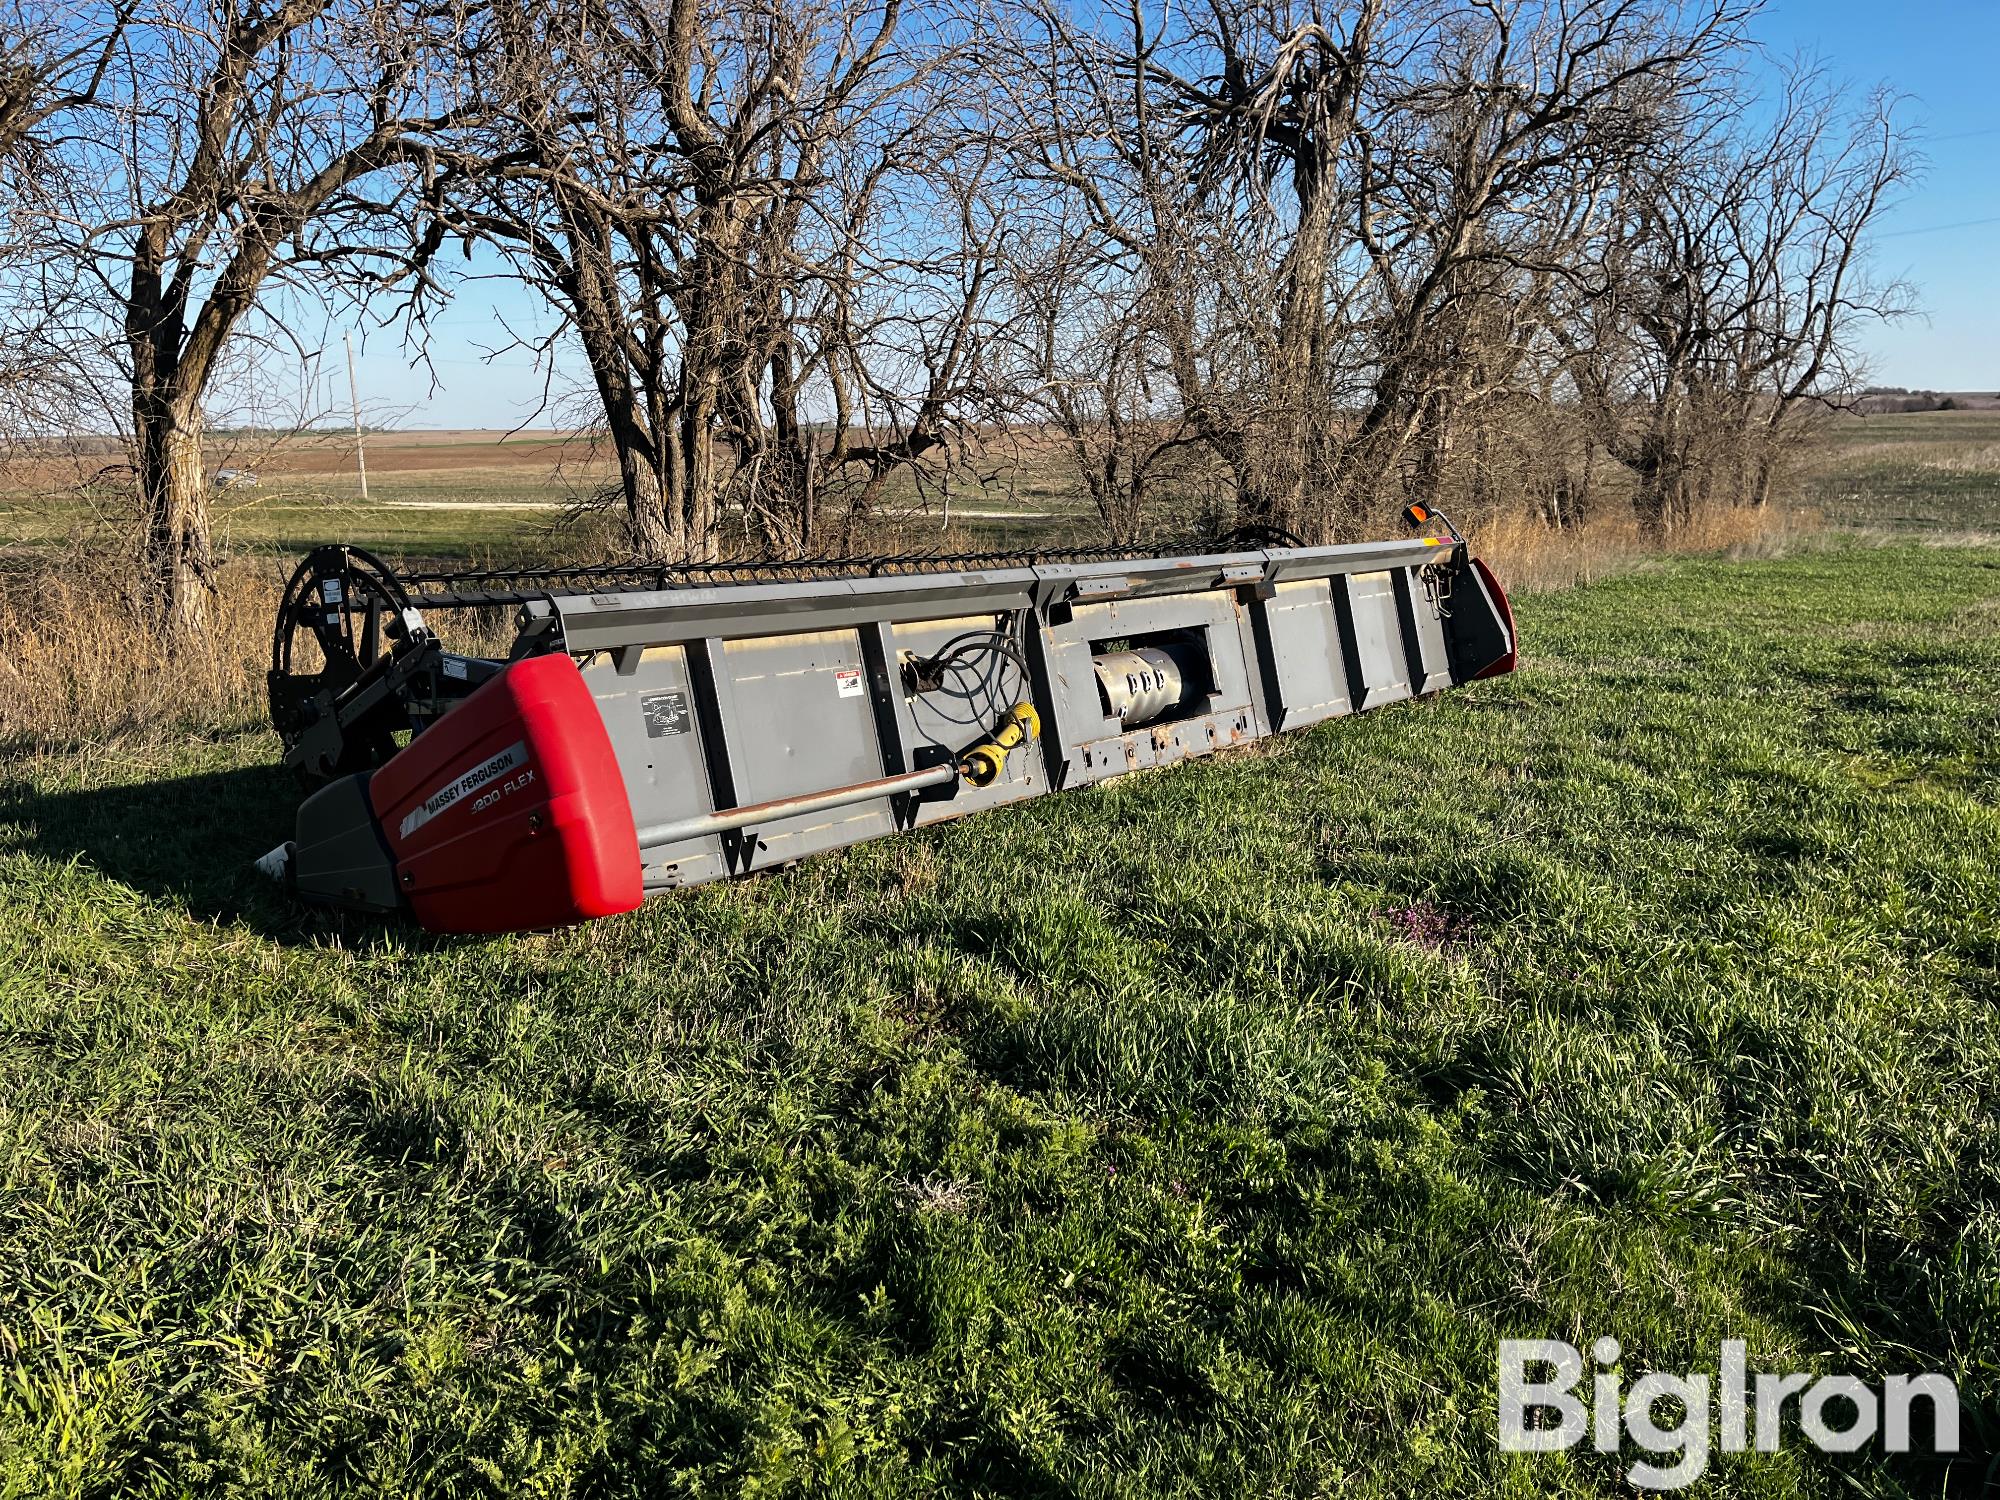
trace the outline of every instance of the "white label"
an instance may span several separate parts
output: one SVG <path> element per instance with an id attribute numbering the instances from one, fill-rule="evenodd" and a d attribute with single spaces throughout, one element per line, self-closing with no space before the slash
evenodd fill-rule
<path id="1" fill-rule="evenodd" d="M 525 742 L 518 742 L 462 773 L 442 786 L 407 814 L 400 825 L 400 835 L 403 839 L 464 797 L 527 761 Z"/>
<path id="2" fill-rule="evenodd" d="M 865 690 L 862 670 L 857 668 L 835 669 L 835 676 L 840 699 L 862 696 Z"/>
<path id="3" fill-rule="evenodd" d="M 454 657 L 445 657 L 443 661 L 443 672 L 446 677 L 461 680 L 468 680 L 468 665 L 463 659 Z"/>

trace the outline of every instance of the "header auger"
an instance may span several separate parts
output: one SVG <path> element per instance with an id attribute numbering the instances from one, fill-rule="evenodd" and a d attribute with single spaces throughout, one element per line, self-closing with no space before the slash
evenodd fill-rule
<path id="1" fill-rule="evenodd" d="M 259 863 L 309 901 L 374 912 L 407 912 L 432 931 L 493 932 L 562 925 L 632 908 L 648 893 L 742 874 L 908 828 L 1202 754 L 1512 669 L 1516 639 L 1504 591 L 1443 518 L 1413 508 L 1412 524 L 1440 523 L 1448 536 L 1314 548 L 1271 530 L 1177 551 L 1108 548 L 673 566 L 570 567 L 401 574 L 358 547 L 323 546 L 302 562 L 280 604 L 269 683 L 271 710 L 288 762 L 309 790 L 294 838 Z M 514 636 L 504 657 L 454 653 L 432 629 L 426 614 L 509 608 Z"/>

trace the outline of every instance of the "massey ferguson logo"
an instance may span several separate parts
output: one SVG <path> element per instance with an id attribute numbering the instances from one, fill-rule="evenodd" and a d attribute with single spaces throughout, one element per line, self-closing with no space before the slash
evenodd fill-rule
<path id="1" fill-rule="evenodd" d="M 473 793 L 526 762 L 528 756 L 524 741 L 516 743 L 458 776 L 427 797 L 403 819 L 400 828 L 400 837 L 405 838 L 466 796 Z"/>

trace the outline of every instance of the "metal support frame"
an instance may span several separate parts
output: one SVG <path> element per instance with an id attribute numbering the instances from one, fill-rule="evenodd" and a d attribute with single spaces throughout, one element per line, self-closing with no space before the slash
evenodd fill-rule
<path id="1" fill-rule="evenodd" d="M 957 781 L 957 766 L 946 762 L 922 771 L 909 772 L 815 794 L 776 799 L 746 806 L 729 808 L 637 830 L 641 850 L 671 845 L 694 837 L 740 831 L 760 823 L 832 810 L 888 796 L 908 795 Z"/>

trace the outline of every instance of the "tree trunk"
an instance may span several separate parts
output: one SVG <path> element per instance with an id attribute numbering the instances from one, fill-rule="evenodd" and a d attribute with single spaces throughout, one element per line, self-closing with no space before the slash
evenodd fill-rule
<path id="1" fill-rule="evenodd" d="M 789 531 L 799 553 L 810 552 L 816 541 L 818 486 L 816 439 L 799 415 L 800 395 L 790 346 L 781 343 L 769 359 L 771 420 L 768 446 L 770 469 L 768 487 L 774 501 L 765 508 L 780 511 L 780 525 Z M 748 415 L 755 418 L 754 404 Z"/>
<path id="2" fill-rule="evenodd" d="M 1640 479 L 1634 494 L 1634 506 L 1644 532 L 1651 537 L 1663 537 L 1672 532 L 1684 517 L 1686 474 L 1683 425 L 1678 419 L 1675 402 L 1670 393 L 1657 407 L 1650 427 L 1641 440 L 1634 467 Z"/>
<path id="3" fill-rule="evenodd" d="M 673 543 L 659 477 L 636 448 L 620 444 L 618 453 L 621 482 L 626 508 L 625 527 L 627 543 L 638 557 L 650 560 L 670 557 Z"/>
<path id="4" fill-rule="evenodd" d="M 1414 469 L 1408 479 L 1405 493 L 1409 499 L 1430 506 L 1451 502 L 1445 493 L 1457 431 L 1457 407 L 1448 394 L 1439 394 L 1428 405 L 1419 430 L 1420 436 Z"/>
<path id="5" fill-rule="evenodd" d="M 1328 418 L 1323 406 L 1326 289 L 1331 252 L 1330 194 L 1321 180 L 1320 153 L 1302 146 L 1294 166 L 1298 221 L 1284 267 L 1276 332 L 1275 371 L 1270 392 L 1280 431 L 1259 455 L 1258 476 L 1248 524 L 1273 525 L 1287 529 L 1327 527 L 1326 515 L 1307 516 L 1308 496 L 1317 488 L 1324 495 L 1322 476 L 1307 472 Z"/>
<path id="6" fill-rule="evenodd" d="M 201 422 L 198 407 L 184 399 L 162 399 L 142 393 L 135 400 L 135 439 L 138 493 L 143 524 L 140 580 L 144 612 L 171 650 L 198 640 L 208 629 L 215 580 L 209 532 L 208 494 L 201 447 Z"/>
<path id="7" fill-rule="evenodd" d="M 1760 443 L 1752 468 L 1753 477 L 1749 489 L 1749 503 L 1752 508 L 1762 511 L 1768 507 L 1774 484 L 1776 463 L 1770 451 Z"/>
<path id="8" fill-rule="evenodd" d="M 677 519 L 686 562 L 714 561 L 718 556 L 716 478 L 712 429 L 717 405 L 716 381 L 698 373 L 692 379 L 681 421 L 681 458 L 683 483 Z"/>

